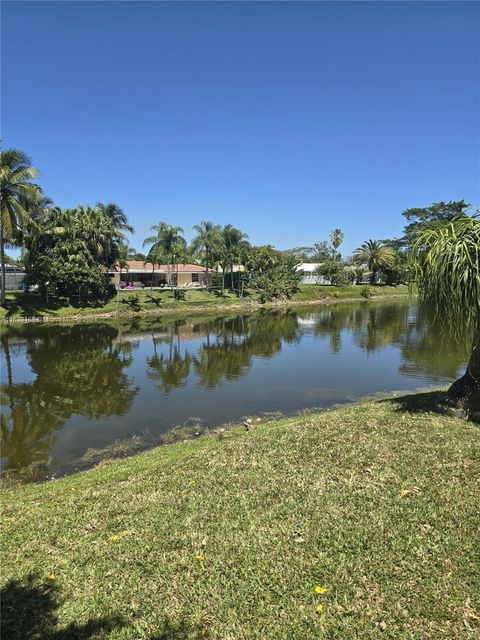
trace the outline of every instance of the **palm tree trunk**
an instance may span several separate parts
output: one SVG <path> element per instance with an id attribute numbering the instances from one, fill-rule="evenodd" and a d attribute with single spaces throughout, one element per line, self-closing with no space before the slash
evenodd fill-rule
<path id="1" fill-rule="evenodd" d="M 0 220 L 0 252 L 1 274 L 1 284 L 0 305 L 4 306 L 6 297 L 6 276 L 5 253 L 3 227 L 3 225 Z"/>
<path id="2" fill-rule="evenodd" d="M 208 292 L 209 286 L 209 256 L 208 247 L 206 250 L 206 257 L 205 261 L 206 271 L 206 288 Z"/>
<path id="3" fill-rule="evenodd" d="M 371 272 L 370 279 L 370 285 L 375 285 L 376 279 L 376 270 L 372 270 Z"/>
<path id="4" fill-rule="evenodd" d="M 452 384 L 448 391 L 446 405 L 443 409 L 450 413 L 467 417 L 480 421 L 480 318 L 477 313 L 476 323 L 474 321 L 473 346 L 469 361 L 464 375 Z"/>

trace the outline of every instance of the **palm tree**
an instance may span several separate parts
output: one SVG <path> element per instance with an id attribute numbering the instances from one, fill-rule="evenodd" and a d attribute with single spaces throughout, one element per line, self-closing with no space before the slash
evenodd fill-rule
<path id="1" fill-rule="evenodd" d="M 221 229 L 220 225 L 215 224 L 210 221 L 201 221 L 198 225 L 194 225 L 193 229 L 198 233 L 193 239 L 192 244 L 192 248 L 194 251 L 201 252 L 206 270 L 206 285 L 208 290 L 209 284 L 209 267 L 211 266 L 213 257 L 215 252 L 215 248 L 219 245 L 220 241 Z"/>
<path id="2" fill-rule="evenodd" d="M 333 259 L 336 260 L 342 257 L 338 251 L 339 246 L 343 243 L 344 238 L 344 233 L 338 227 L 332 231 L 330 235 L 330 239 L 334 252 Z"/>
<path id="3" fill-rule="evenodd" d="M 117 253 L 119 243 L 125 240 L 125 234 L 134 232 L 133 226 L 128 223 L 128 219 L 122 208 L 118 205 L 114 203 L 105 204 L 100 202 L 96 204 L 96 208 L 105 219 L 110 227 L 110 235 L 106 238 L 105 247 L 105 263 L 107 268 L 111 266 L 111 261 L 115 262 L 118 258 Z"/>
<path id="4" fill-rule="evenodd" d="M 233 276 L 234 265 L 240 262 L 249 245 L 247 235 L 229 223 L 222 229 L 221 236 L 221 241 L 220 252 L 224 265 L 230 267 L 230 285 L 232 289 L 234 285 Z"/>
<path id="5" fill-rule="evenodd" d="M 475 418 L 480 419 L 480 216 L 478 212 L 471 217 L 462 214 L 442 226 L 422 230 L 418 232 L 412 248 L 411 261 L 416 277 L 422 304 L 433 312 L 434 317 L 440 317 L 443 325 L 447 323 L 455 327 L 461 335 L 471 332 L 472 340 L 472 350 L 466 373 L 449 388 L 447 399 L 447 406 Z"/>
<path id="6" fill-rule="evenodd" d="M 157 225 L 153 225 L 150 229 L 155 232 L 155 235 L 150 236 L 143 241 L 143 246 L 151 245 L 146 261 L 161 263 L 164 259 L 167 265 L 168 283 L 170 287 L 172 286 L 171 271 L 171 267 L 174 263 L 174 257 L 179 245 L 186 244 L 185 239 L 180 235 L 184 230 L 180 227 L 176 227 L 160 221 Z"/>
<path id="7" fill-rule="evenodd" d="M 31 211 L 42 198 L 42 191 L 40 187 L 32 182 L 38 175 L 37 170 L 31 166 L 31 161 L 25 153 L 17 149 L 8 149 L 0 153 L 0 249 L 1 281 L 0 304 L 5 305 L 6 270 L 5 265 L 5 244 L 15 242 L 19 230 L 28 223 Z"/>
<path id="8" fill-rule="evenodd" d="M 354 259 L 357 264 L 367 264 L 370 272 L 370 284 L 375 284 L 378 271 L 382 267 L 391 267 L 395 264 L 396 258 L 396 254 L 393 248 L 381 241 L 373 240 L 368 240 L 354 251 Z"/>

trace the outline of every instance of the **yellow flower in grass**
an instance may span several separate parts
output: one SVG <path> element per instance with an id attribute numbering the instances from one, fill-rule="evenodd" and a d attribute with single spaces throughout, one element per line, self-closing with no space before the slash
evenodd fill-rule
<path id="1" fill-rule="evenodd" d="M 476 621 L 480 621 L 480 617 L 474 613 L 470 613 L 469 616 L 469 618 Z"/>
<path id="2" fill-rule="evenodd" d="M 115 534 L 115 535 L 110 536 L 109 539 L 110 542 L 115 542 L 119 540 L 119 536 Z"/>
<path id="3" fill-rule="evenodd" d="M 320 595 L 324 595 L 327 591 L 327 588 L 323 587 L 319 585 L 316 585 L 315 588 L 315 593 Z"/>
<path id="4" fill-rule="evenodd" d="M 56 579 L 56 578 L 55 574 L 51 573 L 47 575 L 47 579 L 51 581 L 57 580 Z"/>
<path id="5" fill-rule="evenodd" d="M 125 537 L 129 535 L 131 533 L 127 530 L 125 530 L 121 533 L 121 537 Z"/>
<path id="6" fill-rule="evenodd" d="M 315 608 L 316 614 L 317 612 L 319 614 L 323 612 L 323 608 L 324 608 L 322 604 L 318 604 Z"/>
<path id="7" fill-rule="evenodd" d="M 205 556 L 201 554 L 197 554 L 196 556 L 196 560 L 200 562 L 203 562 L 205 560 Z"/>

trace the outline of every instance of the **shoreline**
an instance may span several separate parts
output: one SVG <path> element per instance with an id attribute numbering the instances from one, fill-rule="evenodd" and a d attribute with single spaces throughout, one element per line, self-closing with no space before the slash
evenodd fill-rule
<path id="1" fill-rule="evenodd" d="M 258 427 L 283 421 L 287 422 L 304 419 L 309 416 L 314 419 L 320 415 L 351 407 L 360 407 L 365 404 L 386 401 L 392 401 L 403 396 L 446 392 L 447 387 L 437 386 L 417 389 L 416 391 L 400 390 L 386 392 L 380 391 L 326 407 L 307 407 L 288 413 L 278 411 L 258 413 L 231 420 L 215 425 L 204 425 L 200 423 L 177 425 L 155 436 L 147 429 L 141 433 L 121 440 L 117 440 L 105 447 L 87 449 L 81 458 L 63 463 L 56 470 L 48 472 L 38 470 L 38 474 L 27 480 L 22 475 L 15 472 L 0 475 L 0 491 L 20 485 L 34 485 L 48 483 L 84 473 L 92 472 L 104 465 L 124 461 L 143 454 L 190 441 L 201 441 L 211 437 L 221 440 L 233 433 L 241 434 L 245 432 L 255 431 Z"/>
<path id="2" fill-rule="evenodd" d="M 146 316 L 160 316 L 191 315 L 195 312 L 203 313 L 207 312 L 236 311 L 244 311 L 249 312 L 261 309 L 276 309 L 305 306 L 327 306 L 346 303 L 383 301 L 392 299 L 396 300 L 410 297 L 408 292 L 395 294 L 389 293 L 382 295 L 372 295 L 369 299 L 361 296 L 344 298 L 328 297 L 318 299 L 302 300 L 295 299 L 287 300 L 271 301 L 263 304 L 257 301 L 248 301 L 228 303 L 185 303 L 183 307 L 176 304 L 167 305 L 161 309 L 142 309 L 138 311 L 113 311 L 88 314 L 76 314 L 65 316 L 56 316 L 50 315 L 21 317 L 0 317 L 0 325 L 60 322 L 76 324 L 84 322 L 92 322 L 100 320 L 131 319 Z"/>
<path id="3" fill-rule="evenodd" d="M 6 602 L 4 626 L 14 631 L 18 626 L 18 594 L 28 593 L 33 605 L 47 593 L 53 610 L 61 609 L 61 616 L 44 619 L 43 636 L 66 635 L 79 622 L 114 620 L 113 637 L 153 639 L 152 632 L 168 630 L 171 637 L 245 637 L 260 640 L 268 628 L 270 638 L 319 638 L 319 623 L 326 635 L 348 639 L 380 637 L 379 621 L 386 621 L 389 637 L 432 638 L 449 640 L 477 632 L 479 583 L 474 546 L 478 517 L 478 426 L 433 412 L 440 393 L 433 389 L 352 404 L 317 413 L 284 418 L 226 432 L 222 438 L 212 435 L 163 446 L 120 460 L 104 461 L 93 469 L 49 482 L 13 486 L 2 491 L 4 510 L 2 594 Z"/>

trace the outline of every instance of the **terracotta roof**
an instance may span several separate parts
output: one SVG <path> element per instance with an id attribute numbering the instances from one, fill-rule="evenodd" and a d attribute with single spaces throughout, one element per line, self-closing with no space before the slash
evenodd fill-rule
<path id="1" fill-rule="evenodd" d="M 129 272 L 152 272 L 152 263 L 148 262 L 144 263 L 143 261 L 127 261 L 128 269 Z M 205 272 L 206 270 L 204 266 L 190 263 L 178 265 L 178 273 Z M 155 264 L 155 272 L 167 272 L 168 268 L 167 265 Z M 177 265 L 171 265 L 171 269 L 172 273 L 177 271 Z M 123 266 L 122 271 L 126 272 L 126 268 Z"/>

